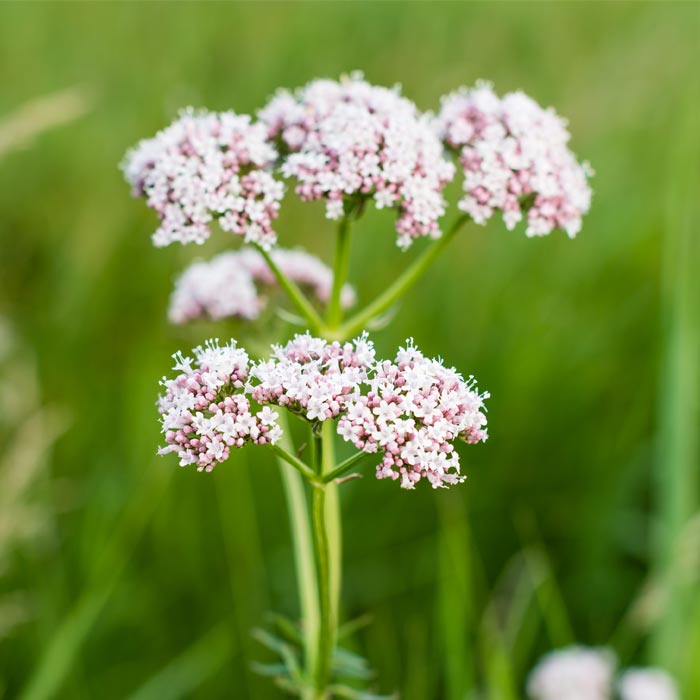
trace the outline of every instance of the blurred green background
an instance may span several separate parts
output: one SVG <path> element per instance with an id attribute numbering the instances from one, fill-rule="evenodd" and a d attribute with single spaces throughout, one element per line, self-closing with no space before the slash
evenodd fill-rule
<path id="1" fill-rule="evenodd" d="M 277 467 L 265 456 L 248 450 L 207 477 L 154 454 L 160 435 L 154 407 L 158 379 L 170 368 L 170 353 L 197 344 L 210 329 L 173 329 L 164 315 L 173 278 L 187 261 L 231 242 L 221 233 L 203 249 L 151 247 L 156 215 L 130 196 L 117 166 L 127 148 L 167 124 L 185 104 L 253 113 L 275 89 L 360 68 L 372 83 L 400 84 L 422 109 L 436 109 L 441 94 L 484 77 L 501 92 L 520 88 L 570 119 L 573 149 L 596 168 L 594 206 L 575 242 L 560 234 L 536 241 L 494 225 L 467 228 L 404 302 L 393 324 L 374 338 L 385 353 L 411 334 L 428 354 L 440 355 L 491 391 L 488 444 L 464 451 L 468 482 L 448 492 L 406 491 L 368 477 L 345 487 L 345 618 L 368 612 L 374 620 L 353 641 L 378 669 L 381 691 L 400 690 L 405 700 L 464 699 L 477 682 L 496 700 L 520 697 L 524 675 L 542 652 L 570 641 L 605 645 L 613 638 L 623 661 L 670 663 L 691 698 L 700 696 L 691 661 L 700 655 L 700 611 L 697 560 L 700 542 L 689 520 L 698 507 L 697 429 L 699 313 L 697 228 L 699 4 L 695 3 L 316 3 L 1 4 L 0 9 L 0 236 L 0 440 L 0 687 L 7 698 L 224 698 L 272 700 L 282 694 L 249 671 L 250 660 L 267 658 L 248 633 L 270 610 L 297 613 L 287 518 Z M 390 217 L 370 210 L 353 233 L 352 278 L 365 302 L 410 258 L 396 249 Z M 321 205 L 288 203 L 277 226 L 282 244 L 301 244 L 329 260 L 334 237 Z M 23 130 L 65 120 L 19 143 Z M 57 102 L 27 103 L 68 89 Z"/>

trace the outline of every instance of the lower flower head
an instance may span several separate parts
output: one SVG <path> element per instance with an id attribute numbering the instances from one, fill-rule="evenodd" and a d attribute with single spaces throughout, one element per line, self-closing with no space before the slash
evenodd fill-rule
<path id="1" fill-rule="evenodd" d="M 456 370 L 447 368 L 439 361 L 426 358 L 409 340 L 406 347 L 399 350 L 394 362 L 377 362 L 368 381 L 369 391 L 366 395 L 355 395 L 347 404 L 346 411 L 339 421 L 338 433 L 365 453 L 382 453 L 382 460 L 377 468 L 377 478 L 399 479 L 403 488 L 413 488 L 421 478 L 427 479 L 435 489 L 461 482 L 459 455 L 452 444 L 457 438 L 473 444 L 487 439 L 484 401 L 489 394 L 478 394 L 473 377 L 466 381 Z"/>
<path id="2" fill-rule="evenodd" d="M 180 372 L 173 380 L 165 378 L 160 382 L 166 391 L 159 399 L 158 404 L 166 445 L 159 450 L 159 454 L 176 453 L 180 459 L 180 466 L 195 464 L 199 470 L 211 471 L 218 462 L 223 462 L 229 457 L 231 448 L 241 447 L 248 443 L 262 444 L 275 443 L 281 435 L 276 413 L 267 406 L 258 411 L 252 408 L 247 389 L 249 362 L 247 353 L 236 346 L 235 340 L 221 347 L 216 339 L 194 349 L 194 359 L 177 354 L 173 356 L 176 361 L 174 369 Z"/>

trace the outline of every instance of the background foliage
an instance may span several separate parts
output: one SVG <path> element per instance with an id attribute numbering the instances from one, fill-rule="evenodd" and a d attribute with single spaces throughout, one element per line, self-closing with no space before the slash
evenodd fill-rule
<path id="1" fill-rule="evenodd" d="M 404 699 L 463 698 L 477 675 L 499 700 L 519 696 L 524 673 L 542 651 L 574 638 L 593 645 L 617 639 L 624 660 L 678 658 L 680 649 L 644 644 L 645 623 L 656 619 L 643 603 L 629 625 L 619 625 L 648 575 L 655 540 L 663 554 L 697 502 L 698 295 L 692 272 L 697 269 L 697 202 L 698 134 L 698 4 L 499 3 L 4 4 L 0 8 L 0 116 L 7 121 L 33 99 L 74 88 L 60 103 L 36 104 L 12 127 L 45 113 L 67 122 L 18 145 L 5 120 L 6 152 L 0 153 L 1 440 L 0 493 L 0 684 L 8 698 L 277 698 L 281 694 L 249 671 L 249 661 L 266 655 L 248 634 L 270 609 L 294 613 L 296 604 L 285 508 L 276 466 L 252 450 L 206 477 L 154 456 L 159 430 L 153 405 L 157 383 L 175 349 L 198 343 L 208 329 L 171 329 L 164 314 L 172 277 L 194 255 L 214 252 L 230 241 L 220 234 L 203 249 L 150 247 L 156 217 L 132 198 L 116 167 L 127 147 L 165 125 L 183 104 L 254 112 L 277 86 L 295 87 L 313 78 L 360 68 L 372 83 L 398 83 L 424 109 L 437 107 L 440 94 L 482 77 L 493 81 L 500 92 L 520 88 L 570 118 L 574 150 L 596 168 L 594 207 L 574 243 L 559 235 L 532 241 L 499 225 L 468 228 L 404 303 L 391 327 L 375 337 L 384 352 L 410 334 L 428 354 L 439 354 L 490 390 L 490 441 L 465 455 L 469 481 L 448 493 L 406 492 L 368 477 L 345 488 L 345 617 L 369 612 L 374 621 L 354 639 L 378 669 L 382 690 L 400 689 Z M 370 211 L 354 230 L 351 276 L 367 301 L 403 263 L 387 216 Z M 319 205 L 288 202 L 278 228 L 283 245 L 301 244 L 329 259 L 333 231 Z M 700 621 L 692 575 L 679 616 Z M 698 679 L 685 674 L 686 689 L 697 688 Z M 692 538 L 684 562 L 700 549 Z"/>

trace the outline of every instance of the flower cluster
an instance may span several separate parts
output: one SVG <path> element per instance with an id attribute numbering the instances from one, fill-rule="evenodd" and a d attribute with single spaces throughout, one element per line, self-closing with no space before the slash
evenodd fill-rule
<path id="1" fill-rule="evenodd" d="M 454 167 L 444 156 L 442 144 L 433 132 L 428 117 L 420 114 L 413 103 L 400 95 L 399 90 L 370 85 L 357 73 L 338 81 L 316 80 L 294 93 L 280 90 L 258 116 L 268 125 L 270 136 L 278 140 L 282 152 L 288 151 L 282 165 L 282 173 L 299 181 L 295 191 L 305 200 L 326 199 L 327 218 L 336 219 L 343 217 L 346 199 L 370 198 L 377 208 L 396 208 L 399 214 L 396 226 L 399 247 L 408 248 L 415 238 L 422 236 L 439 237 L 438 220 L 444 213 L 443 187 L 454 177 Z"/>
<path id="2" fill-rule="evenodd" d="M 484 401 L 489 395 L 477 393 L 472 377 L 467 382 L 453 369 L 446 368 L 438 361 L 425 358 L 410 341 L 399 351 L 394 362 L 376 360 L 374 347 L 366 333 L 349 343 L 329 342 L 306 333 L 297 335 L 286 345 L 273 345 L 270 359 L 252 363 L 234 341 L 222 348 L 216 340 L 194 350 L 195 360 L 175 354 L 177 378 L 160 382 L 167 392 L 158 401 L 167 445 L 159 453 L 177 452 L 181 465 L 194 464 L 207 471 L 230 456 L 230 447 L 240 447 L 249 442 L 258 444 L 275 443 L 281 435 L 271 403 L 313 422 L 338 419 L 337 432 L 363 452 L 384 454 L 377 471 L 377 478 L 400 479 L 402 488 L 412 488 L 424 477 L 436 488 L 461 482 L 459 458 L 451 443 L 459 438 L 471 444 L 486 440 Z M 258 413 L 251 406 L 251 400 L 264 406 Z"/>
<path id="3" fill-rule="evenodd" d="M 338 417 L 349 400 L 358 395 L 360 388 L 367 380 L 367 373 L 375 358 L 374 346 L 365 334 L 353 341 L 342 344 L 313 337 L 308 334 L 298 335 L 285 346 L 274 346 L 272 359 L 260 363 L 253 368 L 251 375 L 257 383 L 252 390 L 253 397 L 261 404 L 274 404 L 285 407 L 312 421 L 321 421 Z"/>
<path id="4" fill-rule="evenodd" d="M 621 700 L 678 700 L 679 696 L 673 679 L 663 670 L 652 668 L 633 668 L 625 670 L 615 684 L 615 656 L 609 649 L 598 649 L 576 646 L 549 653 L 540 661 L 531 674 L 528 683 L 528 695 L 533 700 L 612 700 L 616 686 Z"/>
<path id="5" fill-rule="evenodd" d="M 615 657 L 605 649 L 594 649 L 583 647 L 571 647 L 566 649 L 551 652 L 542 658 L 531 674 L 528 681 L 528 693 L 532 700 L 610 700 L 613 676 L 615 669 Z"/>
<path id="6" fill-rule="evenodd" d="M 266 170 L 275 160 L 278 154 L 267 139 L 266 127 L 259 123 L 252 123 L 249 116 L 226 112 L 221 113 L 199 112 L 189 109 L 182 112 L 176 121 L 153 138 L 143 141 L 128 153 L 122 166 L 127 180 L 132 186 L 135 195 L 145 197 L 149 206 L 158 213 L 161 224 L 153 236 L 155 246 L 164 246 L 173 242 L 202 244 L 209 236 L 211 221 L 217 218 L 222 229 L 245 237 L 246 241 L 269 247 L 277 240 L 272 228 L 272 221 L 278 213 L 284 187 Z"/>
<path id="7" fill-rule="evenodd" d="M 679 695 L 674 680 L 665 672 L 659 669 L 649 668 L 632 668 L 624 672 L 619 681 L 618 686 L 621 700 L 679 700 Z"/>
<path id="8" fill-rule="evenodd" d="M 436 488 L 461 482 L 459 456 L 451 442 L 459 438 L 471 444 L 486 440 L 484 401 L 489 394 L 479 394 L 471 377 L 466 382 L 456 370 L 446 368 L 438 361 L 425 357 L 409 340 L 406 347 L 399 350 L 394 363 L 387 361 L 377 363 L 369 383 L 369 394 L 353 397 L 348 403 L 345 415 L 339 420 L 338 431 L 345 440 L 351 442 L 360 450 L 370 453 L 383 452 L 382 460 L 377 469 L 377 478 L 401 479 L 401 487 L 412 489 L 421 478 L 425 478 Z"/>
<path id="9" fill-rule="evenodd" d="M 199 470 L 211 471 L 218 462 L 223 462 L 229 457 L 231 448 L 241 447 L 249 442 L 257 444 L 275 443 L 281 435 L 281 430 L 276 421 L 278 415 L 267 406 L 254 413 L 246 393 L 249 368 L 249 356 L 232 341 L 222 348 L 217 341 L 208 341 L 205 347 L 194 348 L 194 359 L 184 357 L 179 353 L 173 356 L 176 361 L 174 369 L 180 373 L 173 379 L 162 378 L 161 384 L 165 390 L 158 403 L 166 446 L 159 449 L 159 454 L 177 453 L 181 466 L 195 464 Z"/>
<path id="10" fill-rule="evenodd" d="M 265 290 L 277 285 L 277 280 L 261 253 L 251 248 L 244 248 L 239 251 L 224 252 L 207 261 L 197 261 L 187 268 L 177 281 L 170 299 L 169 318 L 173 323 L 183 323 L 205 316 L 213 320 L 236 317 L 251 321 L 258 318 L 266 303 Z M 300 250 L 288 250 L 276 248 L 271 253 L 272 259 L 286 277 L 311 291 L 320 302 L 328 302 L 332 286 L 332 272 L 324 263 L 314 256 Z M 345 285 L 341 293 L 341 303 L 347 308 L 353 305 L 356 298 L 354 289 L 349 285 Z"/>
<path id="11" fill-rule="evenodd" d="M 563 229 L 572 238 L 580 230 L 582 217 L 589 209 L 592 194 L 586 179 L 593 173 L 587 163 L 579 164 L 568 147 L 570 135 L 565 121 L 551 109 L 544 110 L 533 100 L 521 92 L 510 93 L 499 99 L 488 83 L 479 83 L 473 90 L 462 89 L 443 98 L 441 110 L 436 120 L 436 130 L 449 147 L 457 149 L 464 174 L 464 196 L 458 205 L 477 223 L 485 223 L 496 210 L 501 210 L 506 228 L 511 229 L 526 215 L 528 236 L 542 236 L 555 229 Z"/>

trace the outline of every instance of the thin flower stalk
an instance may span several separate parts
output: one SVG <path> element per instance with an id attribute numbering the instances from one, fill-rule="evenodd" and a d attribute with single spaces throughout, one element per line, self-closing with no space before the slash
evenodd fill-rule
<path id="1" fill-rule="evenodd" d="M 452 240 L 469 218 L 467 215 L 461 215 L 445 233 L 435 242 L 429 245 L 421 255 L 408 267 L 400 274 L 398 278 L 377 297 L 360 311 L 349 319 L 332 335 L 339 340 L 351 337 L 361 330 L 367 327 L 403 297 L 420 278 Z"/>

